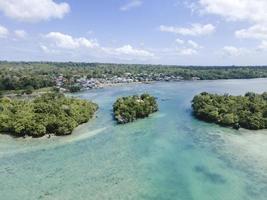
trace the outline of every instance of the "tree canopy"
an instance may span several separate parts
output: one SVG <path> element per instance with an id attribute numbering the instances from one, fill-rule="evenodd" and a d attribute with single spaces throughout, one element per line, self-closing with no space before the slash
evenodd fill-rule
<path id="1" fill-rule="evenodd" d="M 5 97 L 0 99 L 0 133 L 9 134 L 20 137 L 28 135 L 34 137 L 40 137 L 46 134 L 65 135 L 71 134 L 74 128 L 81 124 L 86 122 L 91 119 L 98 108 L 98 106 L 94 103 L 83 100 L 71 98 L 68 98 L 61 94 L 57 93 L 48 93 L 43 95 L 32 100 L 26 100 L 10 99 Z"/>
<path id="2" fill-rule="evenodd" d="M 205 121 L 219 124 L 225 126 L 229 126 L 237 129 L 241 127 L 252 130 L 265 129 L 267 128 L 267 93 L 259 94 L 249 92 L 242 96 L 233 96 L 226 94 L 225 95 L 211 94 L 204 92 L 196 96 L 195 96 L 192 102 L 192 106 L 195 116 L 200 119 Z"/>
<path id="3" fill-rule="evenodd" d="M 12 62 L 0 61 L 0 90 L 24 90 L 30 87 L 36 89 L 47 87 L 51 87 L 56 85 L 56 78 L 61 75 L 64 77 L 64 84 L 72 89 L 76 90 L 79 88 L 72 88 L 78 78 L 86 76 L 88 78 L 108 78 L 116 76 L 122 77 L 127 73 L 129 77 L 133 76 L 141 80 L 148 77 L 155 80 L 159 77 L 164 76 L 179 76 L 186 80 L 190 80 L 194 77 L 197 77 L 202 80 L 231 79 L 260 78 L 267 77 L 267 66 L 253 66 L 249 67 L 233 66 L 218 67 L 188 66 L 174 66 L 131 64 L 118 64 L 96 63 L 80 63 L 68 62 L 64 63 L 58 62 Z"/>
<path id="4" fill-rule="evenodd" d="M 116 102 L 115 102 L 113 106 L 114 116 L 118 123 L 122 124 L 132 122 L 140 118 L 144 118 L 149 116 L 150 114 L 155 112 L 158 111 L 158 106 L 156 100 L 156 98 L 147 94 L 143 94 L 139 96 L 137 95 L 131 96 L 118 98 Z"/>

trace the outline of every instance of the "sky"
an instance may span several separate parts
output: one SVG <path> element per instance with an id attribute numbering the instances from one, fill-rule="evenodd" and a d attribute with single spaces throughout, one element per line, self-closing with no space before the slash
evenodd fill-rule
<path id="1" fill-rule="evenodd" d="M 267 0 L 0 0 L 0 60 L 17 61 L 62 61 L 85 62 L 126 63 L 162 64 L 181 65 L 211 65 L 215 66 L 228 65 L 267 65 Z"/>

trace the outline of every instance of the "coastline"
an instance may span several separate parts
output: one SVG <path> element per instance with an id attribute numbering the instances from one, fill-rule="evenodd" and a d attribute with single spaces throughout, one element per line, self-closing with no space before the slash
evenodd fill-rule
<path id="1" fill-rule="evenodd" d="M 101 84 L 99 88 L 94 88 L 97 89 L 105 88 L 120 87 L 126 85 L 126 86 L 133 85 L 148 84 L 152 84 L 156 82 L 157 81 L 151 81 L 149 82 L 138 82 L 122 83 L 105 83 Z"/>
<path id="2" fill-rule="evenodd" d="M 94 114 L 94 116 L 87 122 L 80 124 L 76 127 L 74 129 L 71 134 L 67 135 L 58 135 L 58 136 L 54 134 L 46 134 L 40 137 L 34 137 L 26 135 L 23 137 L 17 137 L 10 134 L 5 133 L 1 133 L 0 131 L 0 136 L 4 136 L 14 139 L 29 140 L 33 140 L 31 139 L 38 140 L 46 140 L 56 138 L 66 138 L 70 136 L 75 135 L 76 131 L 76 130 L 89 124 L 96 119 L 97 119 L 97 112 L 98 112 L 97 110 Z"/>
<path id="3" fill-rule="evenodd" d="M 217 80 L 190 80 L 170 81 L 157 81 L 141 82 L 121 83 L 114 83 L 102 84 L 101 87 L 87 90 L 85 90 L 79 91 L 82 92 L 88 92 L 96 90 L 103 89 L 113 88 L 127 86 L 133 86 L 145 84 L 167 83 L 182 83 L 199 82 L 203 82 L 222 81 L 228 81 L 233 82 L 231 81 L 241 80 L 239 79 L 221 79 Z M 57 136 L 53 134 L 43 136 L 38 138 L 34 138 L 30 136 L 20 137 L 20 139 L 26 140 L 30 140 L 34 139 L 39 140 L 47 140 L 55 138 L 60 138 L 69 137 L 75 135 L 76 130 L 85 125 L 90 123 L 97 118 L 97 113 L 95 113 L 95 116 L 87 122 L 76 127 L 71 134 L 63 136 Z M 242 79 L 245 80 L 263 80 L 267 79 L 267 78 L 255 78 L 251 79 Z M 78 92 L 76 93 L 66 93 L 66 95 L 74 96 L 75 94 L 80 93 Z M 11 136 L 7 134 L 0 134 L 3 135 L 7 135 L 12 138 L 18 139 L 17 137 Z M 28 98 L 33 98 L 35 96 L 29 95 L 31 96 L 27 95 Z M 267 129 L 263 129 L 262 131 L 266 130 L 267 132 Z M 36 96 L 39 94 L 35 94 Z"/>
<path id="4" fill-rule="evenodd" d="M 196 80 L 180 80 L 160 81 L 153 81 L 139 82 L 119 83 L 102 83 L 97 87 L 89 89 L 83 89 L 83 87 L 80 91 L 71 93 L 72 92 L 63 92 L 61 93 L 68 94 L 73 94 L 86 91 L 90 91 L 94 90 L 110 88 L 117 87 L 135 85 L 149 84 L 162 83 L 177 83 L 182 82 L 180 83 L 195 82 L 201 82 L 208 81 L 206 82 L 219 81 L 229 81 L 248 80 L 262 80 L 267 79 L 267 77 L 265 78 L 249 78 L 243 79 L 245 78 L 235 79 L 214 79 Z M 31 94 L 27 95 L 26 94 L 20 95 L 16 94 L 15 91 L 9 91 L 5 93 L 4 92 L 4 97 L 13 98 L 30 99 L 45 93 L 51 91 L 51 87 L 50 90 L 46 90 L 45 92 L 39 89 L 35 91 Z"/>
<path id="5" fill-rule="evenodd" d="M 184 80 L 178 80 L 160 81 L 154 81 L 138 82 L 120 83 L 101 83 L 99 87 L 94 88 L 90 89 L 80 89 L 82 90 L 78 92 L 74 92 L 73 94 L 81 92 L 94 90 L 110 88 L 117 87 L 126 86 L 137 85 L 148 84 L 165 83 L 179 83 L 200 82 L 205 82 L 222 81 L 231 81 L 248 80 L 263 80 L 267 79 L 267 77 L 263 78 L 248 78 L 224 79 L 214 79 L 196 80 L 188 80 L 182 79 Z M 66 94 L 71 94 L 70 92 L 66 92 Z"/>

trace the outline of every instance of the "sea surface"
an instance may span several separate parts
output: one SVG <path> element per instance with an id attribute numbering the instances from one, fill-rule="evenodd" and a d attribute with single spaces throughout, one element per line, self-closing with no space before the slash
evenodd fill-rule
<path id="1" fill-rule="evenodd" d="M 91 100 L 99 104 L 100 108 L 95 119 L 77 128 L 71 136 L 34 139 L 11 138 L 5 135 L 0 135 L 0 200 L 129 200 L 267 200 L 267 131 L 261 131 L 235 130 L 199 121 L 192 116 L 191 101 L 194 95 L 204 91 L 215 93 L 239 95 L 244 94 L 248 91 L 259 92 L 267 91 L 267 79 L 253 79 L 247 80 L 193 81 L 170 83 L 137 84 L 82 92 L 74 95 L 80 98 Z M 126 125 L 117 125 L 114 121 L 112 115 L 112 105 L 118 97 L 142 93 L 147 92 L 157 97 L 160 111 L 145 119 Z"/>

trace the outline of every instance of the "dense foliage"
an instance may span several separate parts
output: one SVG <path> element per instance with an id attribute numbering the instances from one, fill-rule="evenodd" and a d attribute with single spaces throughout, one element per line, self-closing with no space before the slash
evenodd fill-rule
<path id="1" fill-rule="evenodd" d="M 156 78 L 160 76 L 179 76 L 186 80 L 190 80 L 194 77 L 198 77 L 202 80 L 221 79 L 231 79 L 258 78 L 267 77 L 267 67 L 264 66 L 260 67 L 238 67 L 234 66 L 230 67 L 197 67 L 150 65 L 107 64 L 95 63 L 74 63 L 70 62 L 66 63 L 46 62 L 6 62 L 2 61 L 0 64 L 0 90 L 23 90 L 31 88 L 35 89 L 47 87 L 55 86 L 55 79 L 60 75 L 64 75 L 66 86 L 75 84 L 75 79 L 85 76 L 88 78 L 107 78 L 115 76 L 122 77 L 127 73 L 131 73 L 131 76 L 139 77 L 141 81 L 145 77 L 151 77 Z M 71 88 L 75 90 L 78 88 Z"/>
<path id="2" fill-rule="evenodd" d="M 21 100 L 5 98 L 0 99 L 0 132 L 5 134 L 9 134 L 20 137 L 28 135 L 34 137 L 40 137 L 46 134 L 65 135 L 71 134 L 74 128 L 83 123 L 87 122 L 93 115 L 98 108 L 96 104 L 89 102 L 85 100 L 81 100 L 72 98 L 68 98 L 61 94 L 57 93 L 48 93 L 43 95 L 32 100 Z"/>
<path id="3" fill-rule="evenodd" d="M 231 96 L 226 94 L 224 95 L 210 94 L 204 92 L 199 95 L 195 96 L 192 102 L 193 111 L 196 117 L 202 120 L 219 124 L 225 126 L 230 126 L 237 129 L 241 127 L 254 130 L 263 129 L 267 129 L 267 93 L 257 94 L 249 92 L 243 96 Z"/>
<path id="4" fill-rule="evenodd" d="M 117 99 L 113 106 L 114 116 L 118 123 L 122 124 L 132 122 L 136 120 L 136 119 L 148 117 L 151 113 L 158 111 L 158 107 L 157 105 L 156 98 L 147 94 L 142 94 L 141 96 L 133 95 L 135 96 L 124 97 Z"/>

